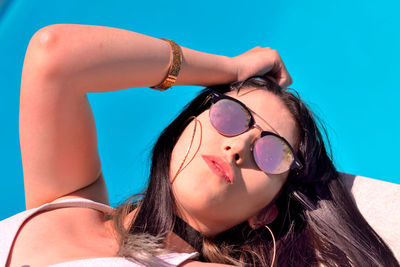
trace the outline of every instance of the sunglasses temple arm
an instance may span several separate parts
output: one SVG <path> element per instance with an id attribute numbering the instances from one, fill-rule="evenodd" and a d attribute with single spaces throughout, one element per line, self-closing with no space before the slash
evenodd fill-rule
<path id="1" fill-rule="evenodd" d="M 291 166 L 291 168 L 302 169 L 303 167 L 303 165 L 297 157 L 295 156 L 294 160 Z"/>

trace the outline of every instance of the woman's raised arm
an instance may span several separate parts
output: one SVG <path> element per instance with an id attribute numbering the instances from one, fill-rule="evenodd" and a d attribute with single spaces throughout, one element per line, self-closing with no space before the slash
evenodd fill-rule
<path id="1" fill-rule="evenodd" d="M 85 188 L 83 196 L 107 203 L 107 195 L 101 173 L 100 162 L 98 154 L 94 119 L 86 96 L 86 92 L 103 92 L 135 87 L 158 85 L 165 77 L 169 68 L 170 52 L 170 45 L 162 40 L 125 30 L 107 27 L 82 25 L 52 25 L 39 30 L 32 38 L 27 50 L 22 74 L 20 108 L 20 141 L 25 185 L 26 207 L 32 208 Z M 290 83 L 290 78 L 278 54 L 272 49 L 256 48 L 238 57 L 232 58 L 204 53 L 182 47 L 183 55 L 182 67 L 176 85 L 208 85 L 231 82 L 249 75 L 264 74 L 271 71 L 282 86 Z"/>
<path id="2" fill-rule="evenodd" d="M 100 163 L 97 147 L 95 123 L 85 92 L 102 92 L 142 86 L 151 86 L 160 83 L 167 74 L 170 52 L 170 48 L 168 42 L 129 31 L 107 27 L 80 25 L 52 25 L 39 30 L 32 38 L 27 51 L 22 74 L 20 104 L 20 141 L 25 185 L 26 207 L 32 208 L 70 194 L 85 187 L 92 186 L 92 190 L 82 197 L 94 198 L 98 201 L 108 202 L 104 181 L 96 182 L 101 175 Z M 183 48 L 184 60 L 177 84 L 210 84 L 228 82 L 236 79 L 235 70 L 228 57 L 212 55 Z"/>

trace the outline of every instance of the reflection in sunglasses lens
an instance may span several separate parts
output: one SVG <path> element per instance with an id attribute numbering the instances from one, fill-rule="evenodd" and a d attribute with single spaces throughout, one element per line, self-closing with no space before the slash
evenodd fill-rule
<path id="1" fill-rule="evenodd" d="M 275 174 L 279 174 L 288 171 L 294 159 L 293 155 L 290 149 L 284 141 L 272 135 L 268 135 L 259 139 L 255 142 L 253 151 L 255 160 L 258 166 L 263 170 L 268 173 Z"/>
<path id="2" fill-rule="evenodd" d="M 216 103 L 211 106 L 209 114 L 210 121 L 217 131 L 225 135 L 230 136 L 237 135 L 242 133 L 246 131 L 249 127 L 249 123 L 251 118 L 247 111 L 238 103 L 231 100 L 226 99 L 222 99 Z"/>

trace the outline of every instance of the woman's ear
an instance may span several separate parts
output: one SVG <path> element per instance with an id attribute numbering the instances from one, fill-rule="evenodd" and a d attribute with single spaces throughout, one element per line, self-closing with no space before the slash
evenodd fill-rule
<path id="1" fill-rule="evenodd" d="M 249 226 L 253 229 L 257 229 L 263 226 L 271 223 L 275 220 L 278 215 L 279 212 L 277 207 L 274 203 L 273 205 L 267 207 L 261 210 L 259 213 L 252 217 L 248 219 Z"/>

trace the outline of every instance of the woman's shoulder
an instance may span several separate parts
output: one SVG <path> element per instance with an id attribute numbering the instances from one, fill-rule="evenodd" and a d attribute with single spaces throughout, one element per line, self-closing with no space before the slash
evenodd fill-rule
<path id="1" fill-rule="evenodd" d="M 81 208 L 85 208 L 97 210 L 107 214 L 113 212 L 114 208 L 105 203 L 98 202 L 91 199 L 80 197 L 69 196 L 65 196 L 57 199 L 51 202 L 43 204 L 40 206 L 22 211 L 16 214 L 5 219 L 0 221 L 1 224 L 3 224 L 25 220 L 31 216 L 35 215 L 36 213 L 40 213 L 53 210 L 60 208 L 77 207 Z"/>
<path id="2" fill-rule="evenodd" d="M 116 242 L 114 237 L 106 235 L 107 231 L 104 220 L 105 216 L 99 216 L 99 214 L 111 213 L 114 209 L 107 205 L 83 198 L 63 198 L 17 214 L 7 219 L 2 226 L 7 231 L 2 234 L 2 241 L 6 240 L 1 258 L 9 258 L 11 267 L 24 263 L 28 258 L 32 265 L 49 265 L 60 262 L 95 256 L 109 257 L 114 255 L 112 251 L 116 251 Z M 51 256 L 40 253 L 42 250 L 51 251 Z"/>

